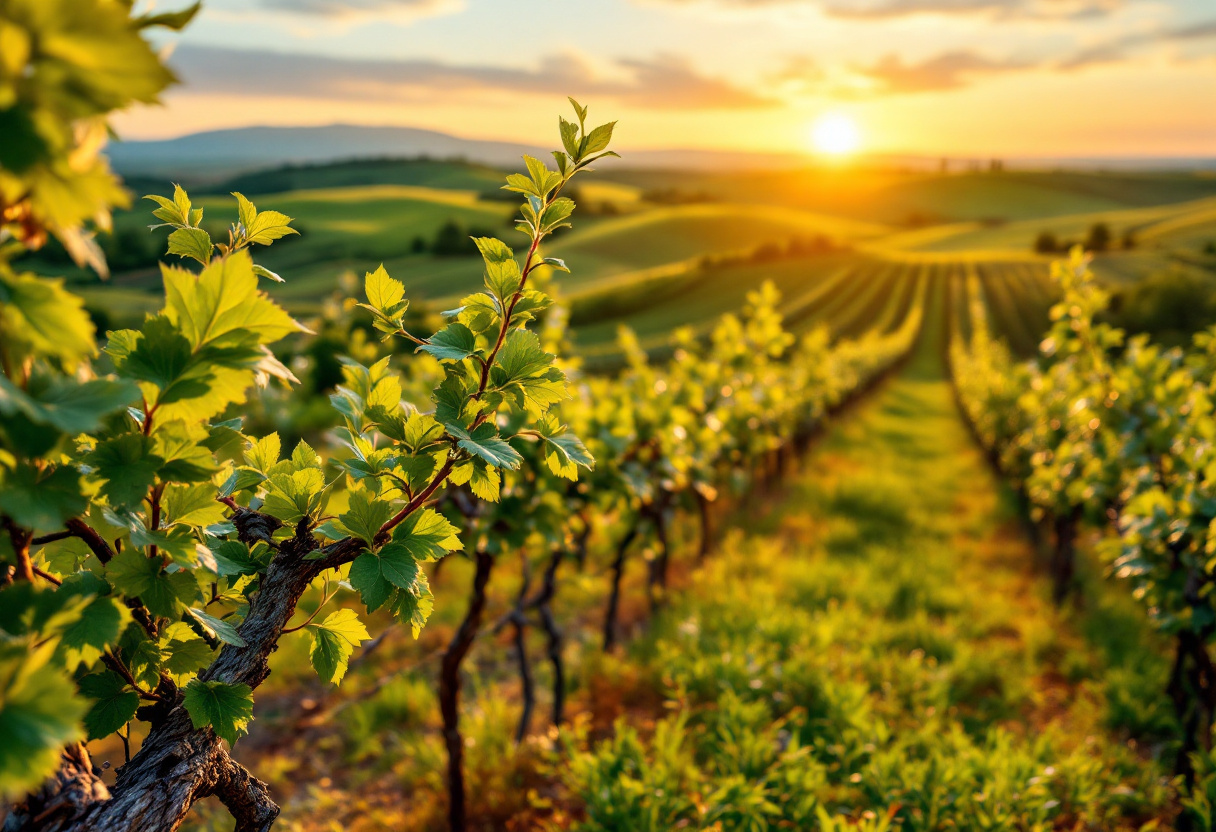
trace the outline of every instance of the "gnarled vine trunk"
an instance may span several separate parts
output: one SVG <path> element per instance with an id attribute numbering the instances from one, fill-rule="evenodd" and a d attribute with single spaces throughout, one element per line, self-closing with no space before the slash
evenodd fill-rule
<path id="1" fill-rule="evenodd" d="M 1055 537 L 1055 544 L 1052 554 L 1050 568 L 1053 585 L 1053 600 L 1058 606 L 1064 602 L 1073 588 L 1075 579 L 1075 556 L 1076 540 L 1080 518 L 1080 510 L 1073 510 L 1067 514 L 1058 516 L 1054 519 Z"/>
<path id="2" fill-rule="evenodd" d="M 99 784 L 86 755 L 68 749 L 59 773 L 7 819 L 3 832 L 172 832 L 180 827 L 196 801 L 215 795 L 236 818 L 236 832 L 266 832 L 280 812 L 267 787 L 231 758 L 223 743 L 210 728 L 196 729 L 179 701 L 165 710 L 131 761 L 118 769 L 115 787 L 108 793 Z M 268 659 L 303 593 L 319 573 L 351 561 L 362 545 L 349 540 L 329 548 L 320 560 L 303 559 L 317 545 L 306 529 L 295 537 L 283 545 L 264 576 L 239 631 L 247 647 L 224 646 L 217 659 L 200 678 L 258 687 L 269 674 Z M 259 532 L 258 525 L 267 519 L 255 512 L 239 511 L 233 518 L 243 538 Z"/>
<path id="3" fill-rule="evenodd" d="M 649 566 L 647 587 L 649 608 L 652 615 L 661 607 L 667 593 L 670 552 L 665 506 L 666 498 L 654 505 L 651 514 L 651 519 L 654 526 L 657 547 L 657 551 Z"/>
<path id="4" fill-rule="evenodd" d="M 618 543 L 614 560 L 612 566 L 612 580 L 603 629 L 603 650 L 607 652 L 615 648 L 618 623 L 621 586 L 623 575 L 623 571 L 628 549 L 638 534 L 638 526 L 639 522 L 636 518 L 627 532 Z"/>
<path id="5" fill-rule="evenodd" d="M 463 832 L 467 827 L 465 788 L 463 772 L 463 737 L 459 728 L 460 669 L 480 629 L 486 602 L 486 589 L 493 566 L 493 555 L 479 549 L 475 554 L 475 572 L 465 616 L 442 656 L 439 684 L 439 696 L 444 738 L 448 754 L 449 827 L 452 832 Z"/>
<path id="6" fill-rule="evenodd" d="M 697 558 L 698 562 L 702 562 L 713 553 L 714 541 L 714 534 L 712 512 L 712 503 L 700 490 L 694 489 L 694 495 L 698 511 L 699 527 L 699 541 Z"/>
<path id="7" fill-rule="evenodd" d="M 552 609 L 552 602 L 556 595 L 557 587 L 557 573 L 565 554 L 559 549 L 554 549 L 544 574 L 541 591 L 534 600 L 540 616 L 541 624 L 547 639 L 546 649 L 553 671 L 552 706 L 552 722 L 556 727 L 564 723 L 565 677 L 563 650 L 563 634 L 557 625 Z M 585 552 L 591 527 L 587 525 L 578 539 L 576 549 Z"/>

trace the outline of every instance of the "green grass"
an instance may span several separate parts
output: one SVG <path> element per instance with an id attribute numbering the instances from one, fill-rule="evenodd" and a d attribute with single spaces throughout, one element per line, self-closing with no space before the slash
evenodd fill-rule
<path id="1" fill-rule="evenodd" d="M 242 174 L 213 189 L 218 193 L 241 192 L 251 198 L 255 195 L 275 194 L 308 189 L 377 185 L 407 185 L 486 192 L 496 189 L 502 184 L 502 172 L 481 164 L 451 160 L 405 159 L 401 160 L 362 160 L 325 164 L 285 166 L 281 168 Z"/>
<path id="2" fill-rule="evenodd" d="M 881 226 L 788 209 L 730 204 L 706 204 L 655 208 L 623 217 L 583 222 L 578 230 L 554 241 L 548 248 L 548 253 L 579 265 L 571 286 L 578 287 L 616 273 L 652 267 L 703 255 L 732 252 L 754 248 L 765 243 L 784 243 L 794 237 L 821 234 L 845 240 L 874 236 L 882 232 Z"/>
<path id="3" fill-rule="evenodd" d="M 1006 497 L 977 453 L 956 413 L 941 362 L 942 280 L 920 349 L 902 376 L 832 429 L 789 491 L 729 540 L 719 558 L 692 578 L 655 631 L 629 651 L 635 674 L 665 687 L 668 702 L 647 717 L 635 711 L 598 743 L 577 728 L 567 736 L 556 766 L 579 830 L 703 828 L 720 819 L 728 829 L 838 828 L 917 830 L 1067 828 L 1133 829 L 1169 811 L 1164 768 L 1130 750 L 1121 737 L 1133 729 L 1152 740 L 1162 728 L 1159 706 L 1147 706 L 1136 691 L 1159 690 L 1166 671 L 1132 606 L 1099 591 L 1083 614 L 1052 609 L 1029 546 L 1018 535 Z"/>
<path id="4" fill-rule="evenodd" d="M 647 348 L 660 354 L 673 328 L 686 325 L 702 330 L 723 313 L 738 308 L 747 292 L 772 279 L 785 295 L 788 321 L 797 329 L 826 324 L 839 334 L 858 335 L 871 324 L 895 326 L 901 299 L 910 295 L 905 276 L 980 265 L 989 284 L 998 274 L 1012 285 L 986 287 L 998 326 L 1024 354 L 1037 343 L 1052 296 L 1044 280 L 1048 259 L 1030 252 L 1034 237 L 1044 229 L 1064 238 L 1081 238 L 1095 221 L 1107 222 L 1117 237 L 1133 228 L 1139 246 L 1097 256 L 1095 268 L 1109 283 L 1123 285 L 1168 266 L 1198 271 L 1216 267 L 1200 250 L 1216 231 L 1216 178 L 1182 174 L 978 173 L 944 176 L 896 171 L 840 169 L 773 174 L 615 173 L 610 168 L 580 193 L 586 211 L 576 216 L 575 229 L 551 240 L 544 253 L 564 258 L 574 271 L 556 284 L 571 303 L 576 347 L 598 367 L 616 362 L 615 336 L 621 324 L 635 328 Z M 481 286 L 481 264 L 476 257 L 440 257 L 414 252 L 415 239 L 429 241 L 446 221 L 511 238 L 512 204 L 480 198 L 498 178 L 492 169 L 463 163 L 371 161 L 260 172 L 230 184 L 258 193 L 257 204 L 293 215 L 302 233 L 259 253 L 264 264 L 288 280 L 269 290 L 294 313 L 304 318 L 319 313 L 344 272 L 359 275 L 382 264 L 406 285 L 414 304 L 444 310 Z M 161 286 L 158 269 L 145 268 L 118 274 L 106 285 L 82 270 L 59 268 L 85 297 L 103 327 L 132 326 L 154 307 Z M 747 261 L 759 247 L 822 235 L 856 249 L 827 255 Z M 227 195 L 201 196 L 207 223 L 218 236 L 234 209 Z M 649 192 L 665 187 L 720 200 L 661 206 L 645 200 Z M 116 216 L 118 231 L 144 234 L 148 205 Z M 900 229 L 910 213 L 937 224 L 914 230 Z M 705 257 L 738 257 L 736 264 L 705 267 Z"/>
<path id="5" fill-rule="evenodd" d="M 988 219 L 1012 221 L 1178 203 L 1216 195 L 1216 177 L 1206 173 L 1025 171 L 954 173 L 946 175 L 858 165 L 775 172 L 716 173 L 636 171 L 615 171 L 608 167 L 599 175 L 646 189 L 675 188 L 689 194 L 705 194 L 723 201 L 781 205 L 893 225 L 904 225 L 910 220 L 937 222 L 978 221 Z"/>

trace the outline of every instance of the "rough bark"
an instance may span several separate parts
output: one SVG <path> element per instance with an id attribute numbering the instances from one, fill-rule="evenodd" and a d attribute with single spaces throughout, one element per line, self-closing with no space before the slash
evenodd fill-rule
<path id="1" fill-rule="evenodd" d="M 443 725 L 443 733 L 448 754 L 449 827 L 452 832 L 463 832 L 467 827 L 466 804 L 463 771 L 463 739 L 459 727 L 460 668 L 480 629 L 486 601 L 486 588 L 493 565 L 493 556 L 480 550 L 475 553 L 475 572 L 465 616 L 442 657 L 439 685 L 439 696 Z"/>
<path id="2" fill-rule="evenodd" d="M 24 802 L 12 808 L 3 827 L 4 832 L 31 829 L 43 829 L 53 832 L 65 828 L 62 824 L 68 823 L 95 802 L 107 800 L 111 795 L 93 764 L 83 743 L 75 743 L 64 749 L 59 770 L 36 791 L 28 796 Z"/>
<path id="3" fill-rule="evenodd" d="M 171 832 L 181 826 L 193 804 L 213 794 L 224 803 L 237 821 L 236 832 L 264 832 L 279 813 L 266 786 L 234 761 L 210 728 L 195 730 L 183 707 L 175 702 L 158 717 L 138 753 L 118 771 L 116 785 L 109 796 L 89 784 L 95 779 L 90 767 L 70 763 L 51 780 L 61 794 L 79 794 L 82 799 L 63 802 L 52 827 L 30 815 L 24 822 L 6 822 L 5 832 Z M 350 539 L 328 547 L 321 559 L 304 560 L 317 544 L 307 529 L 298 529 L 295 537 L 283 545 L 264 576 L 239 631 L 248 646 L 241 648 L 225 645 L 216 661 L 200 678 L 258 687 L 269 674 L 268 659 L 304 591 L 322 571 L 345 564 L 354 558 L 363 545 Z M 245 542 L 268 537 L 276 520 L 254 512 L 238 510 L 232 519 Z"/>

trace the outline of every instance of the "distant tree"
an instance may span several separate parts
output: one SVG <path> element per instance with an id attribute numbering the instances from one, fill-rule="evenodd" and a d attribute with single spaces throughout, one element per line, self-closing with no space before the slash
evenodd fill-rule
<path id="1" fill-rule="evenodd" d="M 1216 323 L 1216 285 L 1211 278 L 1196 272 L 1175 268 L 1156 272 L 1116 295 L 1111 305 L 1112 322 L 1132 333 L 1147 333 L 1156 341 L 1169 346 L 1178 346 L 1189 343 L 1192 335 Z"/>
<path id="2" fill-rule="evenodd" d="M 1004 162 L 1000 159 L 991 159 L 989 163 L 989 172 L 994 173 L 999 173 L 1004 171 Z"/>
<path id="3" fill-rule="evenodd" d="M 1132 250 L 1136 248 L 1137 242 L 1134 229 L 1128 226 L 1123 233 L 1121 243 L 1121 248 L 1124 250 Z"/>
<path id="4" fill-rule="evenodd" d="M 415 236 L 411 243 L 411 253 L 419 254 L 424 253 L 429 249 L 426 240 L 420 236 Z"/>
<path id="5" fill-rule="evenodd" d="M 1110 246 L 1112 237 L 1110 229 L 1106 223 L 1099 222 L 1092 225 L 1090 229 L 1084 245 L 1087 250 L 1097 252 L 1107 251 Z"/>
<path id="6" fill-rule="evenodd" d="M 1216 255 L 1216 240 L 1209 240 L 1206 244 L 1203 250 L 1204 254 Z"/>
<path id="7" fill-rule="evenodd" d="M 439 228 L 429 250 L 437 256 L 469 256 L 478 254 L 478 250 L 471 238 L 476 237 L 492 237 L 494 232 L 480 228 L 466 228 L 455 220 L 449 219 Z"/>
<path id="8" fill-rule="evenodd" d="M 1041 231 L 1035 239 L 1034 250 L 1038 253 L 1047 254 L 1059 252 L 1059 242 L 1055 234 L 1049 231 Z"/>
<path id="9" fill-rule="evenodd" d="M 471 245 L 462 227 L 454 220 L 448 219 L 437 231 L 431 246 L 432 253 L 438 256 L 452 256 L 465 254 Z"/>

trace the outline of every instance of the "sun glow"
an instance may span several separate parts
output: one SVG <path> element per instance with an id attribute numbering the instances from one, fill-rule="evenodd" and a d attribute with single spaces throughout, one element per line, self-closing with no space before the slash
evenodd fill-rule
<path id="1" fill-rule="evenodd" d="M 810 143 L 814 150 L 825 155 L 840 157 L 849 155 L 857 151 L 861 143 L 861 136 L 856 122 L 845 114 L 834 112 L 823 115 L 812 124 L 809 133 Z"/>

